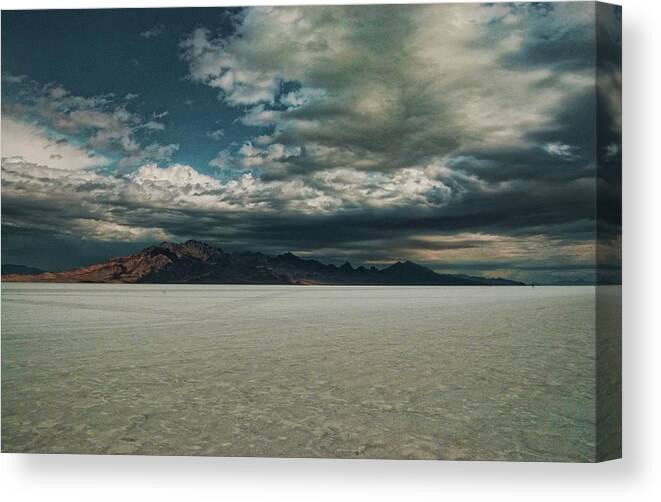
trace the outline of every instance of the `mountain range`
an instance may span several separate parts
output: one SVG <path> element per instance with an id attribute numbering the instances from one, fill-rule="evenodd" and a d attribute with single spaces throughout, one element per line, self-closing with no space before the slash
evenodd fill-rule
<path id="1" fill-rule="evenodd" d="M 36 275 L 44 273 L 46 271 L 36 268 L 22 265 L 8 264 L 2 264 L 1 273 L 3 276 L 12 274 L 21 275 Z"/>
<path id="2" fill-rule="evenodd" d="M 228 252 L 200 241 L 190 240 L 183 243 L 164 242 L 127 256 L 112 258 L 107 261 L 63 272 L 44 272 L 28 267 L 12 265 L 2 266 L 2 280 L 10 282 L 119 283 L 210 284 L 289 284 L 296 285 L 319 284 L 372 285 L 524 285 L 519 282 L 498 278 L 487 278 L 464 275 L 440 274 L 428 268 L 409 261 L 398 262 L 384 268 L 353 266 L 347 262 L 340 266 L 325 264 L 313 259 L 303 259 L 291 253 L 272 256 L 257 252 Z"/>

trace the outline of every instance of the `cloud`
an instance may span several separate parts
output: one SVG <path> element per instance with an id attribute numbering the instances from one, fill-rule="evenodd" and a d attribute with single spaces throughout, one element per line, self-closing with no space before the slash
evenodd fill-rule
<path id="1" fill-rule="evenodd" d="M 148 241 L 166 241 L 172 237 L 159 228 L 147 228 L 130 225 L 122 225 L 112 222 L 90 219 L 75 219 L 71 223 L 79 232 L 83 233 L 90 239 L 94 239 L 102 241 L 118 242 L 135 241 L 141 242 Z"/>
<path id="2" fill-rule="evenodd" d="M 140 36 L 145 39 L 150 39 L 158 37 L 164 33 L 165 27 L 163 24 L 158 24 L 140 33 Z"/>
<path id="3" fill-rule="evenodd" d="M 556 109 L 591 86 L 593 73 L 588 65 L 538 64 L 524 66 L 515 58 L 543 39 L 554 38 L 564 47 L 568 40 L 553 35 L 559 28 L 569 39 L 576 33 L 590 32 L 595 13 L 590 5 L 561 5 L 543 13 L 498 5 L 458 5 L 250 8 L 245 11 L 232 38 L 217 37 L 207 28 L 196 29 L 182 44 L 183 58 L 189 63 L 190 79 L 218 89 L 228 105 L 248 107 L 241 120 L 244 125 L 274 128 L 273 141 L 303 148 L 304 153 L 291 166 L 292 171 L 345 167 L 374 170 L 399 169 L 469 149 L 496 147 L 530 146 L 530 133 L 555 128 Z M 282 92 L 284 84 L 299 86 L 298 90 Z M 552 41 L 544 47 L 553 50 Z M 282 172 L 282 164 L 273 167 Z"/>
<path id="4" fill-rule="evenodd" d="M 173 164 L 163 168 L 149 163 L 126 175 L 115 175 L 87 170 L 70 171 L 28 163 L 20 159 L 4 159 L 2 167 L 3 191 L 3 226 L 25 233 L 52 232 L 102 241 L 141 241 L 196 237 L 245 249 L 256 249 L 275 253 L 289 250 L 325 259 L 384 264 L 402 258 L 419 260 L 441 270 L 465 271 L 498 266 L 514 270 L 524 264 L 550 267 L 562 265 L 589 268 L 591 235 L 590 208 L 579 209 L 590 197 L 590 188 L 578 184 L 563 189 L 565 201 L 554 207 L 561 199 L 559 193 L 546 193 L 540 198 L 528 185 L 489 199 L 471 185 L 480 181 L 455 175 L 439 163 L 405 172 L 372 174 L 359 170 L 318 171 L 311 180 L 263 181 L 249 172 L 227 181 L 203 174 L 188 165 Z M 585 219 L 575 223 L 565 220 L 568 213 Z M 450 186 L 463 186 L 464 192 L 456 199 L 459 188 L 451 191 Z M 479 216 L 467 216 L 478 209 Z M 532 272 L 520 272 L 519 279 Z"/>
<path id="5" fill-rule="evenodd" d="M 546 143 L 543 147 L 546 152 L 552 155 L 565 159 L 572 159 L 575 157 L 574 152 L 577 149 L 574 146 L 557 142 L 550 143 Z"/>
<path id="6" fill-rule="evenodd" d="M 217 153 L 216 157 L 209 162 L 209 165 L 213 167 L 224 168 L 231 168 L 234 166 L 235 162 L 234 156 L 232 154 L 227 148 Z"/>
<path id="7" fill-rule="evenodd" d="M 51 133 L 46 129 L 37 125 L 15 119 L 4 115 L 2 122 L 2 153 L 3 157 L 19 159 L 30 163 L 48 165 L 54 168 L 66 170 L 77 170 L 105 166 L 111 161 L 102 155 L 97 155 L 93 151 L 58 140 L 58 135 Z"/>
<path id="8" fill-rule="evenodd" d="M 208 137 L 215 140 L 219 140 L 225 136 L 225 133 L 223 129 L 221 128 L 222 129 L 218 129 L 211 131 L 206 132 L 207 137 Z"/>
<path id="9" fill-rule="evenodd" d="M 604 152 L 604 156 L 607 158 L 613 158 L 617 156 L 621 151 L 620 145 L 617 143 L 611 143 L 607 145 Z"/>
<path id="10" fill-rule="evenodd" d="M 143 128 L 154 131 L 162 130 L 166 129 L 165 128 L 164 124 L 157 122 L 152 120 L 152 121 L 145 122 L 142 126 Z"/>
<path id="11" fill-rule="evenodd" d="M 174 144 L 162 145 L 158 143 L 152 143 L 150 144 L 135 150 L 124 156 L 118 162 L 119 166 L 134 166 L 147 161 L 169 161 L 179 148 L 179 144 Z"/>
<path id="12" fill-rule="evenodd" d="M 166 116 L 167 112 L 153 115 L 151 119 L 147 119 L 129 110 L 127 101 L 131 101 L 135 95 L 125 95 L 123 102 L 116 103 L 114 94 L 87 96 L 74 95 L 62 86 L 54 83 L 43 85 L 33 81 L 26 81 L 24 91 L 3 101 L 3 121 L 9 121 L 13 132 L 18 133 L 14 124 L 22 122 L 32 124 L 34 131 L 47 131 L 50 136 L 59 139 L 73 138 L 80 149 L 103 154 L 99 159 L 121 158 L 119 164 L 123 166 L 140 164 L 150 160 L 169 160 L 178 147 L 175 143 L 164 145 L 152 140 L 150 143 L 144 133 L 151 134 L 164 130 L 166 126 L 157 120 Z M 11 151 L 24 143 L 19 137 L 10 136 L 6 144 Z M 34 152 L 29 156 L 23 156 L 41 164 L 42 159 L 36 158 Z M 88 165 L 100 165 L 100 160 L 88 161 Z M 24 129 L 21 134 L 24 138 L 28 132 Z"/>
<path id="13" fill-rule="evenodd" d="M 27 78 L 27 76 L 25 75 L 14 75 L 10 73 L 6 72 L 2 74 L 2 81 L 12 84 L 16 84 L 24 82 Z"/>
<path id="14" fill-rule="evenodd" d="M 216 189 L 219 185 L 218 181 L 211 177 L 201 174 L 189 166 L 177 164 L 164 168 L 160 168 L 155 164 L 149 164 L 141 167 L 129 176 L 136 183 L 142 185 L 151 183 L 156 184 L 161 183 L 169 187 L 178 188 L 198 186 L 202 188 L 211 189 Z"/>

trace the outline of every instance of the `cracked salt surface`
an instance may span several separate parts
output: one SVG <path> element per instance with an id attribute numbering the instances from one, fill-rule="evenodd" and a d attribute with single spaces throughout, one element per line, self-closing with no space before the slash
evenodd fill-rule
<path id="1" fill-rule="evenodd" d="M 8 452 L 87 453 L 248 456 L 592 461 L 595 454 L 595 309 L 594 287 L 415 287 L 115 285 L 2 283 L 2 450 Z"/>

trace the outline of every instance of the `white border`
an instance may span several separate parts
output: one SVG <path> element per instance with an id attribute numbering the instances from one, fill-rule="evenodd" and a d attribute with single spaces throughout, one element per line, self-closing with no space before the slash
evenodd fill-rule
<path id="1" fill-rule="evenodd" d="M 659 266 L 661 243 L 659 237 L 661 170 L 658 151 L 661 144 L 661 131 L 658 125 L 661 82 L 659 67 L 661 1 L 623 0 L 624 12 L 624 369 L 624 460 L 592 465 L 579 464 L 400 461 L 150 457 L 28 455 L 0 454 L 0 493 L 7 500 L 71 501 L 182 500 L 223 497 L 232 500 L 336 501 L 341 500 L 486 500 L 490 502 L 582 500 L 661 500 L 660 404 L 659 400 L 661 328 L 658 313 L 661 306 Z M 87 1 L 83 0 L 0 0 L 1 9 L 135 7 L 137 3 L 125 0 Z M 323 3 L 315 1 L 228 1 L 138 0 L 139 7 Z M 393 2 L 357 2 L 335 1 L 327 3 L 412 3 L 401 1 Z"/>

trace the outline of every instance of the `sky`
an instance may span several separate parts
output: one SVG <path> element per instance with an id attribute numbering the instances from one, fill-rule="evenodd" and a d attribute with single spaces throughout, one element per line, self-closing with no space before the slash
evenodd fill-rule
<path id="1" fill-rule="evenodd" d="M 2 12 L 2 261 L 59 271 L 131 252 L 161 241 L 204 240 L 232 251 L 290 252 L 328 262 L 382 266 L 406 258 L 441 272 L 503 277 L 531 282 L 594 281 L 597 267 L 613 280 L 619 277 L 621 234 L 620 198 L 621 128 L 620 10 L 587 2 L 566 3 L 145 9 Z"/>

